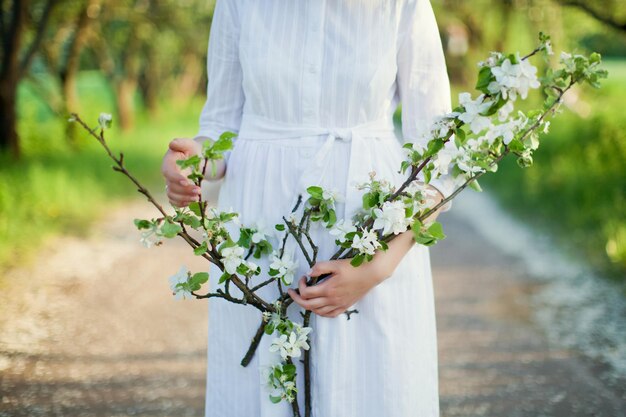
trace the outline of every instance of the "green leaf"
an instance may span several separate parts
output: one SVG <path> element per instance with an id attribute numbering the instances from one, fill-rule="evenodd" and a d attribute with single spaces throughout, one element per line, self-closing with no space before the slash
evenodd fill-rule
<path id="1" fill-rule="evenodd" d="M 212 149 L 213 151 L 222 153 L 228 150 L 232 149 L 232 143 L 233 145 L 232 139 L 231 137 L 223 136 L 223 135 L 213 144 Z"/>
<path id="2" fill-rule="evenodd" d="M 434 237 L 438 239 L 443 239 L 447 236 L 443 233 L 443 227 L 441 223 L 439 222 L 434 222 L 428 229 L 429 234 Z"/>
<path id="3" fill-rule="evenodd" d="M 237 135 L 237 133 L 230 131 L 225 131 L 220 135 L 220 139 L 232 139 L 236 137 Z"/>
<path id="4" fill-rule="evenodd" d="M 276 404 L 280 402 L 281 402 L 282 398 L 279 396 L 274 396 L 270 395 L 269 397 L 272 403 Z"/>
<path id="5" fill-rule="evenodd" d="M 201 159 L 199 155 L 194 155 L 186 159 L 177 160 L 176 163 L 182 169 L 190 167 L 196 166 L 200 163 Z"/>
<path id="6" fill-rule="evenodd" d="M 478 192 L 482 192 L 483 191 L 480 185 L 476 179 L 475 179 L 468 183 L 470 188 Z"/>
<path id="7" fill-rule="evenodd" d="M 508 145 L 507 145 L 512 152 L 523 152 L 525 148 L 523 143 L 517 138 L 515 138 L 510 141 Z"/>
<path id="8" fill-rule="evenodd" d="M 200 203 L 198 202 L 191 202 L 188 206 L 188 207 L 195 215 L 200 216 L 201 216 L 201 212 Z"/>
<path id="9" fill-rule="evenodd" d="M 329 218 L 327 222 L 327 227 L 329 228 L 333 226 L 336 222 L 337 219 L 335 211 L 332 209 L 331 208 L 328 212 Z"/>
<path id="10" fill-rule="evenodd" d="M 202 255 L 207 252 L 208 248 L 207 243 L 206 241 L 203 241 L 202 244 L 197 247 L 193 249 L 195 255 Z"/>
<path id="11" fill-rule="evenodd" d="M 317 186 L 311 186 L 307 188 L 307 191 L 313 198 L 321 200 L 323 199 L 323 190 L 321 187 Z"/>
<path id="12" fill-rule="evenodd" d="M 251 238 L 253 234 L 253 233 L 252 229 L 247 228 L 244 228 L 240 229 L 240 235 L 239 239 L 237 243 L 238 245 L 246 248 L 250 248 L 251 242 Z"/>
<path id="13" fill-rule="evenodd" d="M 209 278 L 209 276 L 208 272 L 198 272 L 194 274 L 193 274 L 190 280 L 191 283 L 201 285 L 207 282 Z"/>
<path id="14" fill-rule="evenodd" d="M 285 225 L 283 224 L 276 224 L 275 227 L 276 230 L 280 231 L 284 231 L 285 229 Z"/>
<path id="15" fill-rule="evenodd" d="M 361 265 L 364 261 L 365 259 L 365 255 L 363 254 L 359 254 L 352 258 L 352 259 L 350 263 L 352 266 L 357 267 Z"/>
<path id="16" fill-rule="evenodd" d="M 490 67 L 482 67 L 479 72 L 477 83 L 475 87 L 476 89 L 481 91 L 485 93 L 489 93 L 488 88 L 487 88 L 493 79 L 493 75 Z"/>
<path id="17" fill-rule="evenodd" d="M 161 233 L 167 238 L 172 238 L 176 236 L 180 232 L 182 232 L 182 227 L 178 224 L 167 221 L 161 226 Z"/>
<path id="18" fill-rule="evenodd" d="M 147 229 L 151 228 L 151 222 L 147 220 L 141 219 L 134 219 L 134 223 L 137 228 L 141 230 L 142 229 Z"/>
<path id="19" fill-rule="evenodd" d="M 283 374 L 289 377 L 292 377 L 296 375 L 296 366 L 293 364 L 287 364 L 283 365 Z"/>
<path id="20" fill-rule="evenodd" d="M 195 229 L 199 228 L 201 224 L 200 219 L 194 216 L 189 215 L 185 216 L 184 216 L 182 220 L 184 224 L 188 225 L 193 228 Z"/>
<path id="21" fill-rule="evenodd" d="M 229 279 L 230 279 L 231 275 L 229 273 L 225 272 L 220 276 L 218 283 L 221 284 L 225 282 Z"/>

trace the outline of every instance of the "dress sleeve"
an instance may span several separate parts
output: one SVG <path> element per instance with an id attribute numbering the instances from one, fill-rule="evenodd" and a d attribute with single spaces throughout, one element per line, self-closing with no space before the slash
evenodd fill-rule
<path id="1" fill-rule="evenodd" d="M 237 2 L 232 0 L 217 0 L 214 11 L 208 44 L 207 59 L 207 73 L 208 79 L 206 100 L 199 117 L 199 130 L 194 140 L 201 142 L 208 137 L 215 140 L 225 131 L 230 131 L 238 133 L 241 121 L 244 98 L 242 86 L 242 72 L 239 60 L 239 14 L 237 8 Z M 231 154 L 228 150 L 224 155 L 226 162 Z"/>
<path id="2" fill-rule="evenodd" d="M 430 0 L 407 0 L 399 23 L 397 61 L 397 82 L 399 98 L 402 104 L 402 131 L 405 142 L 417 142 L 425 145 L 426 139 L 421 135 L 431 124 L 435 118 L 451 111 L 451 97 L 450 84 L 441 40 L 437 24 Z M 430 184 L 439 190 L 445 199 L 453 192 L 455 186 L 453 178 L 448 174 L 443 174 L 436 178 L 432 178 Z M 452 200 L 440 208 L 443 213 L 451 208 Z"/>

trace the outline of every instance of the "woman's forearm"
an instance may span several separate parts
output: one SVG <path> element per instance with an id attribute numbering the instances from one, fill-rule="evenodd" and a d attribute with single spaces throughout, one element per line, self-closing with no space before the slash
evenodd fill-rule
<path id="1" fill-rule="evenodd" d="M 394 271 L 402 259 L 408 252 L 412 248 L 415 243 L 412 230 L 408 230 L 398 235 L 388 243 L 389 248 L 385 251 L 377 251 L 372 262 L 377 263 L 377 269 L 379 272 L 381 282 L 389 277 Z M 441 208 L 427 217 L 427 222 L 434 222 L 440 213 Z M 438 194 L 430 205 L 431 207 L 437 204 L 443 199 L 443 195 L 437 190 Z M 433 186 L 429 187 L 436 190 Z"/>

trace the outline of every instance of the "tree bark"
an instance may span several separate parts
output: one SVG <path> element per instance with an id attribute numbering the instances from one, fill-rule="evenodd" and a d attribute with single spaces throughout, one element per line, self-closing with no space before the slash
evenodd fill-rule
<path id="1" fill-rule="evenodd" d="M 122 130 L 127 131 L 131 129 L 134 125 L 135 117 L 134 96 L 137 89 L 137 82 L 136 78 L 128 77 L 120 78 L 116 83 L 116 102 L 117 106 L 119 123 Z"/>
<path id="2" fill-rule="evenodd" d="M 52 10 L 57 3 L 57 0 L 48 0 L 45 6 L 44 11 L 38 24 L 35 36 L 25 53 L 24 58 L 20 61 L 20 50 L 23 44 L 24 32 L 30 0 L 13 0 L 10 12 L 8 27 L 4 28 L 4 21 L 0 35 L 2 42 L 2 65 L 0 71 L 0 150 L 9 150 L 15 157 L 19 157 L 21 152 L 17 127 L 17 91 L 19 82 L 27 72 L 34 55 L 41 45 L 45 31 L 49 22 Z"/>
<path id="3" fill-rule="evenodd" d="M 65 116 L 69 116 L 72 113 L 78 112 L 79 104 L 79 98 L 77 92 L 77 76 L 80 66 L 80 55 L 87 37 L 90 23 L 90 18 L 88 13 L 90 8 L 100 3 L 100 0 L 90 0 L 85 5 L 79 14 L 76 24 L 75 33 L 69 48 L 66 63 L 64 67 L 60 72 L 61 90 L 63 95 L 65 108 Z M 68 123 L 66 130 L 66 136 L 69 142 L 74 145 L 76 144 L 76 125 L 73 123 Z"/>
<path id="4" fill-rule="evenodd" d="M 3 59 L 2 66 L 0 73 L 0 148 L 11 152 L 14 156 L 19 157 L 20 153 L 19 139 L 17 133 L 17 116 L 16 112 L 17 98 L 17 85 L 20 78 L 20 73 L 19 50 L 22 42 L 28 4 L 28 1 L 14 0 L 11 12 L 10 23 L 6 33 L 2 34 Z"/>

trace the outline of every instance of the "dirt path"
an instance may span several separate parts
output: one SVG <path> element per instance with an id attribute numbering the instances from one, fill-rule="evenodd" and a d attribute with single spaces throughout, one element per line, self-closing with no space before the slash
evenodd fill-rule
<path id="1" fill-rule="evenodd" d="M 155 215 L 146 203 L 140 200 L 114 211 L 111 216 L 97 225 L 88 239 L 62 237 L 46 248 L 37 264 L 6 274 L 0 297 L 0 417 L 74 416 L 203 416 L 206 331 L 206 303 L 196 301 L 178 302 L 169 297 L 167 279 L 184 262 L 193 270 L 205 265 L 192 255 L 181 241 L 168 241 L 165 247 L 146 249 L 141 246 L 130 219 Z M 442 417 L 468 416 L 602 416 L 611 417 L 625 415 L 626 397 L 600 380 L 595 365 L 569 351 L 553 347 L 530 320 L 527 294 L 534 289 L 518 261 L 503 256 L 454 215 L 454 209 L 443 218 L 448 238 L 432 249 L 438 318 Z"/>

